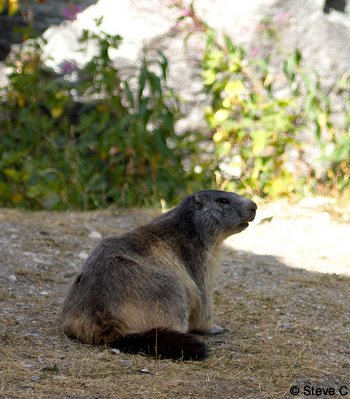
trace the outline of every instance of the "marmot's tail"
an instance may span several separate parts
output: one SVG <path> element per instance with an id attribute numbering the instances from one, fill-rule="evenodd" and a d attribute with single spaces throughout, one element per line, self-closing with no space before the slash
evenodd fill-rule
<path id="1" fill-rule="evenodd" d="M 110 345 L 123 351 L 136 354 L 139 353 L 144 353 L 153 357 L 168 358 L 176 360 L 180 359 L 187 360 L 203 360 L 207 358 L 209 354 L 209 349 L 207 345 L 199 340 L 193 335 L 175 331 L 165 328 L 155 328 L 146 332 L 126 335 L 119 338 Z"/>

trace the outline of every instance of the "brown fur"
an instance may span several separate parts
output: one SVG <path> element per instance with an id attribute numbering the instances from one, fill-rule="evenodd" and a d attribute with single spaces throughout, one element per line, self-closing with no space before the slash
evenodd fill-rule
<path id="1" fill-rule="evenodd" d="M 209 333 L 215 329 L 212 314 L 212 290 L 222 242 L 226 238 L 245 229 L 250 221 L 254 219 L 256 206 L 252 201 L 236 194 L 213 190 L 208 190 L 195 193 L 185 198 L 177 207 L 148 224 L 125 234 L 103 240 L 84 263 L 81 271 L 70 289 L 63 306 L 63 328 L 66 335 L 90 344 L 101 344 L 119 347 L 124 350 L 133 352 L 141 350 L 152 355 L 174 358 L 180 357 L 200 360 L 206 357 L 208 351 L 206 345 L 187 333 Z M 160 352 L 153 348 L 159 345 Z"/>

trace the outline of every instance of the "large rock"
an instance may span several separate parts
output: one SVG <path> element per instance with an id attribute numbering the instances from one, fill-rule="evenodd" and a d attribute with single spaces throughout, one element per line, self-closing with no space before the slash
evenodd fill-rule
<path id="1" fill-rule="evenodd" d="M 48 42 L 46 51 L 53 59 L 51 66 L 57 67 L 67 60 L 74 60 L 79 64 L 86 62 L 86 55 L 77 51 L 80 47 L 77 39 L 83 28 L 96 29 L 94 20 L 103 16 L 103 21 L 99 29 L 112 34 L 120 34 L 124 39 L 124 43 L 115 55 L 116 62 L 133 65 L 138 62 L 142 48 L 146 44 L 161 48 L 169 60 L 171 85 L 188 101 L 188 110 L 191 115 L 190 119 L 182 122 L 184 128 L 200 126 L 204 124 L 200 108 L 206 100 L 201 93 L 200 63 L 205 39 L 196 33 L 184 46 L 184 34 L 173 29 L 178 11 L 169 8 L 165 0 L 101 0 L 87 8 L 72 22 L 66 21 L 62 22 L 64 9 L 68 7 L 69 0 L 47 0 L 39 5 L 36 0 L 30 0 L 29 4 L 33 6 L 34 24 L 36 30 L 40 32 L 50 25 L 44 34 Z M 267 15 L 275 22 L 280 40 L 279 44 L 287 51 L 298 47 L 303 56 L 305 70 L 317 69 L 321 75 L 321 80 L 325 87 L 330 88 L 350 69 L 350 26 L 347 2 L 343 0 L 248 0 L 242 2 L 228 0 L 197 0 L 196 5 L 198 11 L 208 22 L 212 26 L 229 34 L 238 42 L 245 42 L 252 47 L 261 46 L 261 51 L 270 52 L 277 46 L 277 42 L 271 41 L 263 45 L 256 35 L 257 29 L 262 18 Z M 75 4 L 81 7 L 94 3 L 94 0 L 75 0 Z M 9 17 L 3 14 L 0 17 L 0 27 L 2 21 L 8 21 Z M 92 47 L 87 54 L 91 56 L 95 51 Z M 0 30 L 0 38 L 5 37 Z"/>
<path id="2" fill-rule="evenodd" d="M 286 16 L 284 23 L 279 26 L 281 42 L 287 49 L 297 47 L 301 50 L 308 66 L 317 68 L 328 84 L 339 78 L 350 69 L 350 25 L 347 0 L 246 0 L 242 2 L 234 2 L 230 0 L 201 0 L 196 2 L 199 12 L 213 27 L 225 31 L 239 41 L 252 42 L 256 40 L 254 33 L 256 27 L 263 16 L 270 15 L 272 20 L 282 14 Z M 43 2 L 31 0 L 23 3 L 23 13 L 10 18 L 5 11 L 0 16 L 0 60 L 4 58 L 13 43 L 20 40 L 20 36 L 12 31 L 13 26 L 25 27 L 26 23 L 23 15 L 33 15 L 33 25 L 36 32 L 41 33 L 51 26 L 45 34 L 49 41 L 48 51 L 54 56 L 57 62 L 77 56 L 73 54 L 77 47 L 77 36 L 83 27 L 93 28 L 95 18 L 104 17 L 101 29 L 109 33 L 120 34 L 125 38 L 125 44 L 117 56 L 134 61 L 144 44 L 154 40 L 162 47 L 162 40 L 166 42 L 169 53 L 173 56 L 172 45 L 178 54 L 179 48 L 177 41 L 179 34 L 173 35 L 172 28 L 177 11 L 169 9 L 165 0 L 99 0 L 95 6 L 96 0 L 75 0 L 74 5 L 80 7 L 83 11 L 73 23 L 64 22 L 64 11 L 73 3 L 69 0 L 47 0 Z M 200 59 L 200 45 L 195 57 Z M 182 49 L 183 62 L 186 55 Z M 172 40 L 167 40 L 171 31 Z"/>
<path id="3" fill-rule="evenodd" d="M 33 29 L 36 34 L 42 34 L 48 27 L 61 23 L 65 18 L 65 10 L 69 9 L 69 8 L 72 3 L 70 0 L 45 0 L 43 3 L 36 0 L 29 0 L 25 2 L 21 1 L 21 12 L 19 12 L 13 16 L 8 15 L 7 9 L 0 14 L 0 60 L 4 60 L 11 49 L 11 45 L 22 41 L 23 32 L 29 25 L 28 21 L 32 21 Z M 73 5 L 83 10 L 98 0 L 75 0 Z M 18 32 L 19 27 L 22 32 Z"/>
<path id="4" fill-rule="evenodd" d="M 323 86 L 329 89 L 349 71 L 350 67 L 350 22 L 345 0 L 328 0 L 325 2 L 322 0 L 293 0 L 291 1 L 279 0 L 270 11 L 272 18 L 278 19 L 278 15 L 284 14 L 285 18 L 285 22 L 279 32 L 281 44 L 286 50 L 291 49 L 298 48 L 303 56 L 304 66 L 309 71 L 314 70 L 318 71 L 321 77 L 321 81 Z"/>

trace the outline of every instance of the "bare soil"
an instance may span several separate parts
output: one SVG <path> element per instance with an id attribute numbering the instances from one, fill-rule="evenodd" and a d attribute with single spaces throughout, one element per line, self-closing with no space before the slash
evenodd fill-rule
<path id="1" fill-rule="evenodd" d="M 338 396 L 350 390 L 350 204 L 337 205 L 326 201 L 319 206 L 304 201 L 296 204 L 281 202 L 260 205 L 257 220 L 244 232 L 227 240 L 223 249 L 222 266 L 218 276 L 215 294 L 215 312 L 216 322 L 226 328 L 225 334 L 203 338 L 212 348 L 211 358 L 204 362 L 176 362 L 113 352 L 109 348 L 89 346 L 67 339 L 60 330 L 60 310 L 66 290 L 87 254 L 94 248 L 102 237 L 122 232 L 148 221 L 158 213 L 154 210 L 110 210 L 84 213 L 28 212 L 16 210 L 0 209 L 0 339 L 0 397 L 9 398 L 271 398 L 311 397 L 329 398 L 333 388 Z M 293 385 L 300 390 L 299 395 L 292 396 L 289 391 Z"/>

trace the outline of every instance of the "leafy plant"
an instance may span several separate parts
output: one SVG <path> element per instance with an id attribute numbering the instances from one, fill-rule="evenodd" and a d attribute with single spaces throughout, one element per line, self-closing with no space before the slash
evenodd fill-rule
<path id="1" fill-rule="evenodd" d="M 295 189 L 292 177 L 285 167 L 285 151 L 287 146 L 297 144 L 295 135 L 299 127 L 297 117 L 297 104 L 293 96 L 281 98 L 274 96 L 271 87 L 271 81 L 268 80 L 267 65 L 255 61 L 247 62 L 244 49 L 234 45 L 229 38 L 225 36 L 226 52 L 218 48 L 214 41 L 209 41 L 203 63 L 203 75 L 207 92 L 212 95 L 212 105 L 206 109 L 206 117 L 210 127 L 214 130 L 213 139 L 217 156 L 217 167 L 221 174 L 229 174 L 237 180 L 237 189 L 250 189 L 260 194 L 266 194 L 275 196 L 283 192 L 288 193 Z M 231 170 L 236 170 L 236 176 L 232 176 Z"/>
<path id="2" fill-rule="evenodd" d="M 2 205 L 10 205 L 51 209 L 65 209 L 69 208 L 86 209 L 106 206 L 111 203 L 125 206 L 155 204 L 161 199 L 171 202 L 178 196 L 187 192 L 193 179 L 193 170 L 185 170 L 183 165 L 184 149 L 188 138 L 176 136 L 174 129 L 174 123 L 180 112 L 179 101 L 167 84 L 167 61 L 161 52 L 146 51 L 140 67 L 128 71 L 129 77 L 115 66 L 110 57 L 111 49 L 118 49 L 122 40 L 119 35 L 97 34 L 84 31 L 80 39 L 82 46 L 93 41 L 98 49 L 96 54 L 81 70 L 73 63 L 63 65 L 63 74 L 59 80 L 44 64 L 42 49 L 45 44 L 41 39 L 35 41 L 17 57 L 9 61 L 14 72 L 9 76 L 9 85 L 3 92 L 0 105 L 0 128 L 2 132 L 0 139 L 0 201 Z"/>
<path id="3" fill-rule="evenodd" d="M 302 54 L 296 49 L 288 53 L 278 52 L 278 45 L 275 54 L 282 60 L 283 68 L 276 74 L 272 56 L 257 58 L 248 54 L 245 48 L 237 45 L 227 36 L 221 35 L 198 17 L 194 7 L 195 1 L 173 0 L 172 5 L 180 10 L 177 25 L 184 27 L 189 35 L 199 31 L 205 34 L 207 44 L 202 65 L 202 73 L 206 92 L 211 100 L 210 106 L 206 108 L 205 115 L 212 133 L 216 158 L 214 167 L 221 187 L 273 197 L 288 195 L 301 190 L 305 183 L 316 185 L 317 181 L 315 170 L 305 157 L 301 132 L 311 130 L 314 134 L 314 145 L 326 152 L 329 147 L 329 141 L 333 141 L 335 149 L 328 161 L 337 162 L 338 166 L 334 165 L 338 172 L 334 173 L 339 177 L 339 166 L 343 164 L 342 171 L 347 176 L 343 181 L 349 181 L 348 155 L 348 129 L 336 134 L 332 121 L 332 111 L 329 99 L 323 92 L 318 74 L 307 74 L 302 70 Z M 278 30 L 271 19 L 265 19 L 261 25 L 261 30 L 269 40 L 274 40 L 278 43 Z M 303 165 L 303 174 L 298 176 L 292 173 L 287 161 L 292 149 L 297 155 L 297 162 Z M 278 23 L 286 23 L 287 15 L 278 16 Z"/>

